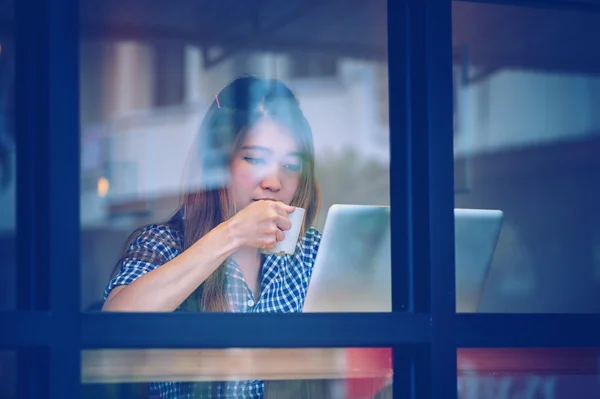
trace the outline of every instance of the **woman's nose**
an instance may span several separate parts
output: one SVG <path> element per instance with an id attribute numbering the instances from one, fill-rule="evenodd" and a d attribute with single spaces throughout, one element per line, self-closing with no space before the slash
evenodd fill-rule
<path id="1" fill-rule="evenodd" d="M 262 189 L 266 190 L 275 191 L 279 191 L 281 188 L 281 180 L 279 176 L 278 171 L 273 168 L 271 168 L 263 177 L 260 184 Z"/>

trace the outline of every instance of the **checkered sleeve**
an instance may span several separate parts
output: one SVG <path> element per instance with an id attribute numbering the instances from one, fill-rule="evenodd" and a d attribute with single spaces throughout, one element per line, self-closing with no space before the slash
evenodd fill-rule
<path id="1" fill-rule="evenodd" d="M 104 301 L 113 289 L 118 286 L 130 284 L 138 278 L 176 257 L 179 253 L 180 241 L 178 234 L 175 230 L 167 226 L 159 225 L 150 225 L 141 229 L 126 251 L 119 265 L 119 272 L 110 281 L 104 292 Z"/>
<path id="2" fill-rule="evenodd" d="M 304 238 L 302 246 L 302 256 L 304 265 L 307 271 L 307 278 L 309 281 L 312 274 L 313 267 L 315 262 L 321 239 L 321 233 L 315 227 L 310 227 L 306 232 Z"/>

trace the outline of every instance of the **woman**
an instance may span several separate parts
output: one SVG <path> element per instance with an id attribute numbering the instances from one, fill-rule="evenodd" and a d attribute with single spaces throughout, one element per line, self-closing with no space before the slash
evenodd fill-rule
<path id="1" fill-rule="evenodd" d="M 117 266 L 115 275 L 106 288 L 104 311 L 166 311 L 297 312 L 301 311 L 320 240 L 320 233 L 311 226 L 319 206 L 319 192 L 314 173 L 314 153 L 311 129 L 293 92 L 280 81 L 243 77 L 233 81 L 218 94 L 208 110 L 200 129 L 198 150 L 219 146 L 227 150 L 228 184 L 217 186 L 204 175 L 198 184 L 189 185 L 179 208 L 169 222 L 142 227 L 133 233 Z M 264 384 L 260 380 L 210 384 L 208 388 L 195 384 L 173 383 L 153 383 L 150 388 L 162 398 L 221 397 L 263 397 Z M 263 255 L 260 250 L 271 248 L 284 238 L 284 232 L 292 227 L 287 215 L 294 211 L 296 206 L 306 209 L 304 226 L 294 256 Z M 192 163 L 191 178 L 202 173 L 197 163 Z M 206 163 L 208 157 L 193 150 L 196 159 Z"/>

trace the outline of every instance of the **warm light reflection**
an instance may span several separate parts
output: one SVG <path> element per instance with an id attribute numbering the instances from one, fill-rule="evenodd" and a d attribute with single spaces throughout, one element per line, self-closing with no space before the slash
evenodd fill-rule
<path id="1" fill-rule="evenodd" d="M 110 188 L 110 184 L 109 180 L 105 177 L 101 177 L 98 179 L 97 186 L 97 192 L 99 197 L 103 198 L 107 195 Z"/>

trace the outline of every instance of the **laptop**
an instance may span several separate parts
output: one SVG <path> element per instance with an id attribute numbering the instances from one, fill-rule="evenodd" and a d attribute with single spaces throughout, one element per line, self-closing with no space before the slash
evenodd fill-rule
<path id="1" fill-rule="evenodd" d="M 391 312 L 391 255 L 390 206 L 352 205 L 335 204 L 328 211 L 320 245 L 302 312 Z M 457 312 L 473 312 L 477 310 L 502 224 L 503 212 L 498 210 L 464 209 L 455 209 L 455 237 Z"/>

